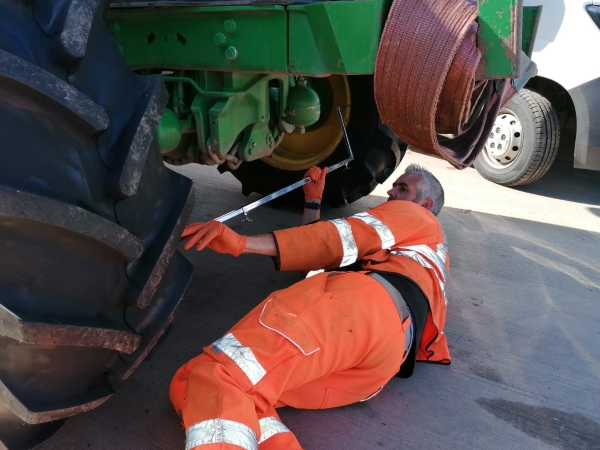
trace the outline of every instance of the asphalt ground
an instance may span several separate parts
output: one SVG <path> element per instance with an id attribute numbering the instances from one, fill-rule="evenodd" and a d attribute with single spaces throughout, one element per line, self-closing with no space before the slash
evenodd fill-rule
<path id="1" fill-rule="evenodd" d="M 446 332 L 452 356 L 452 365 L 418 364 L 411 379 L 392 379 L 380 394 L 367 402 L 329 410 L 312 411 L 283 408 L 279 415 L 307 450 L 426 449 L 600 449 L 600 174 L 573 169 L 560 162 L 539 182 L 519 188 L 505 188 L 483 180 L 474 169 L 458 171 L 443 161 L 409 152 L 394 176 L 369 196 L 341 209 L 324 208 L 323 219 L 345 216 L 373 207 L 386 199 L 385 191 L 411 161 L 426 165 L 440 180 L 446 189 L 446 206 L 439 217 L 446 232 L 451 261 Z M 184 431 L 168 400 L 168 385 L 177 368 L 219 337 L 273 290 L 281 289 L 300 279 L 297 273 L 276 273 L 270 258 L 255 256 L 232 257 L 207 251 L 186 253 L 196 270 L 168 336 L 150 358 L 108 402 L 89 413 L 69 419 L 59 431 L 36 449 L 184 449 Z M 230 174 L 220 175 L 215 168 L 192 165 L 175 169 L 194 180 L 197 198 L 191 221 L 206 221 L 250 202 L 241 194 L 239 184 Z M 242 233 L 258 234 L 300 223 L 300 210 L 266 207 L 253 211 L 252 222 L 230 221 L 231 227 Z"/>

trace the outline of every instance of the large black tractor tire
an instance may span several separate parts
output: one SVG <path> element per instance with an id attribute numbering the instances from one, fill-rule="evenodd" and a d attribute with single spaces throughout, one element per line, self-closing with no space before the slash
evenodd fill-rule
<path id="1" fill-rule="evenodd" d="M 516 186 L 528 184 L 537 181 L 549 170 L 557 155 L 560 143 L 560 128 L 558 114 L 549 100 L 536 92 L 526 89 L 521 89 L 516 96 L 512 99 L 501 109 L 489 139 L 481 153 L 474 162 L 474 166 L 480 175 L 486 179 L 495 183 L 506 186 Z"/>
<path id="2" fill-rule="evenodd" d="M 153 138 L 156 127 L 168 96 L 160 77 L 143 77 L 130 73 L 104 25 L 107 1 L 95 0 L 7 0 L 0 2 L 0 410 L 0 448 L 16 449 L 31 448 L 56 430 L 67 417 L 90 410 L 106 401 L 141 363 L 169 325 L 191 277 L 192 267 L 175 249 L 193 204 L 192 181 L 165 168 Z"/>
<path id="3" fill-rule="evenodd" d="M 400 163 L 406 150 L 406 145 L 393 135 L 380 121 L 374 98 L 373 76 L 349 76 L 351 112 L 347 128 L 354 156 L 354 160 L 347 169 L 339 169 L 327 177 L 323 200 L 330 205 L 336 207 L 355 201 L 373 191 L 377 185 L 383 183 L 392 173 Z M 282 170 L 266 163 L 262 159 L 250 162 L 245 162 L 237 169 L 230 172 L 242 183 L 242 191 L 246 196 L 253 192 L 266 195 L 301 179 L 306 170 Z M 319 164 L 320 168 L 329 166 L 348 158 L 348 153 L 343 139 L 332 154 Z M 299 189 L 283 196 L 283 202 L 298 203 L 303 194 Z M 219 170 L 223 171 L 230 170 L 221 164 Z M 335 110 L 328 113 L 335 114 Z"/>

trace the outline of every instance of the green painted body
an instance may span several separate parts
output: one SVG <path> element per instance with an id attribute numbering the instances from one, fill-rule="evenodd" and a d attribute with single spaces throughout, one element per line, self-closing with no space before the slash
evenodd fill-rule
<path id="1" fill-rule="evenodd" d="M 479 0 L 479 12 L 478 47 L 482 50 L 483 64 L 480 69 L 479 77 L 488 79 L 503 78 L 518 78 L 521 44 L 521 31 L 522 9 L 521 0 Z"/>
<path id="2" fill-rule="evenodd" d="M 370 74 L 374 72 L 378 46 L 384 23 L 384 17 L 389 9 L 392 1 L 376 0 L 365 1 L 334 1 L 287 7 L 289 18 L 289 64 L 288 69 L 290 73 L 319 77 L 335 74 Z"/>
<path id="3" fill-rule="evenodd" d="M 172 112 L 161 124 L 158 141 L 164 154 L 170 152 L 177 141 L 175 135 L 191 131 L 197 134 L 197 147 L 206 152 L 206 148 L 221 156 L 230 154 L 238 142 L 237 157 L 246 161 L 268 156 L 279 143 L 284 134 L 294 131 L 296 125 L 318 121 L 315 106 L 319 98 L 311 98 L 311 108 L 303 108 L 302 113 L 307 117 L 292 117 L 288 96 L 298 77 L 326 77 L 332 74 L 350 75 L 373 74 L 379 42 L 391 0 L 362 0 L 358 1 L 327 1 L 301 5 L 279 6 L 226 6 L 114 9 L 109 13 L 109 28 L 131 69 L 163 74 L 173 98 Z M 478 0 L 480 8 L 478 44 L 483 51 L 484 64 L 479 75 L 486 78 L 517 77 L 521 44 L 521 0 Z"/>
<path id="4" fill-rule="evenodd" d="M 208 7 L 125 10 L 113 11 L 110 16 L 110 29 L 131 69 L 164 68 L 220 71 L 281 72 L 297 75 L 324 76 L 332 74 L 373 74 L 379 40 L 383 27 L 384 6 L 389 7 L 389 0 L 368 0 L 364 1 L 338 1 L 284 7 L 280 6 Z M 370 16 L 374 20 L 364 20 Z"/>
<path id="5" fill-rule="evenodd" d="M 541 6 L 536 6 L 532 7 L 523 7 L 522 34 L 522 49 L 530 58 L 532 54 L 535 38 L 542 8 Z"/>
<path id="6" fill-rule="evenodd" d="M 287 27 L 288 14 L 283 6 L 248 6 L 240 7 L 226 6 L 221 7 L 170 8 L 122 10 L 113 10 L 110 15 L 111 31 L 118 25 L 118 32 L 112 31 L 113 36 L 123 50 L 123 54 L 131 69 L 143 69 L 162 68 L 244 72 L 287 73 Z M 237 58 L 229 57 L 235 51 Z"/>
<path id="7" fill-rule="evenodd" d="M 285 111 L 286 114 L 283 120 L 287 123 L 299 127 L 304 127 L 309 126 L 315 123 L 319 120 L 321 106 L 319 97 L 316 91 L 308 86 L 305 77 L 298 77 L 296 85 L 291 88 L 287 100 L 287 107 Z"/>
<path id="8" fill-rule="evenodd" d="M 164 152 L 170 151 L 176 148 L 180 144 L 183 128 L 181 122 L 177 115 L 172 110 L 167 108 L 163 113 L 156 132 L 156 138 L 160 149 Z"/>

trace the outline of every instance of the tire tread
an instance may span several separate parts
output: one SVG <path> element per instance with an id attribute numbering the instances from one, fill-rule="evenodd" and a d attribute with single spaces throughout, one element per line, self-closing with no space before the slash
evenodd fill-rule
<path id="1" fill-rule="evenodd" d="M 103 0 L 72 0 L 67 11 L 63 29 L 60 35 L 60 40 L 64 51 L 72 57 L 78 59 L 84 57 L 91 28 L 94 15 Z"/>
<path id="2" fill-rule="evenodd" d="M 84 396 L 64 402 L 60 406 L 56 405 L 51 409 L 36 410 L 29 407 L 23 402 L 0 380 L 0 404 L 17 416 L 26 424 L 38 424 L 62 419 L 91 410 L 99 406 L 109 399 L 115 392 L 106 384 L 95 389 L 89 392 Z"/>
<path id="3" fill-rule="evenodd" d="M 131 261 L 140 257 L 144 250 L 143 242 L 127 230 L 112 222 L 82 208 L 35 194 L 6 187 L 0 186 L 0 215 L 38 222 L 65 230 L 71 233 L 75 233 L 86 236 L 107 246 L 120 254 L 126 261 Z"/>
<path id="4" fill-rule="evenodd" d="M 160 77 L 155 77 L 154 81 L 151 85 L 143 111 L 134 123 L 135 130 L 132 136 L 119 176 L 118 181 L 115 186 L 116 194 L 128 197 L 135 195 L 137 191 L 144 169 L 147 156 L 154 141 L 154 133 L 157 128 L 164 108 L 168 100 L 168 94 L 165 86 Z"/>
<path id="5" fill-rule="evenodd" d="M 81 346 L 111 349 L 129 354 L 134 352 L 141 345 L 142 338 L 124 324 L 113 324 L 109 327 L 101 327 L 96 322 L 93 327 L 80 324 L 69 323 L 62 320 L 58 323 L 55 317 L 51 323 L 41 318 L 30 317 L 28 318 L 22 317 L 0 304 L 0 336 L 4 336 L 25 344 L 54 346 L 53 345 Z"/>
<path id="6" fill-rule="evenodd" d="M 56 104 L 53 106 L 61 111 L 72 115 L 90 130 L 90 135 L 94 135 L 108 128 L 109 119 L 105 111 L 98 105 L 74 87 L 43 69 L 27 61 L 0 49 L 0 78 L 9 79 L 24 89 L 29 90 L 37 98 L 43 97 Z"/>

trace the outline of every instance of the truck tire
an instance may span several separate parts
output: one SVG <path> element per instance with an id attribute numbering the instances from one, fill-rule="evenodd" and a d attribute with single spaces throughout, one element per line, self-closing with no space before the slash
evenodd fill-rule
<path id="1" fill-rule="evenodd" d="M 533 91 L 526 89 L 521 89 L 518 94 L 502 108 L 484 149 L 474 162 L 474 166 L 481 176 L 488 180 L 501 185 L 510 186 L 524 185 L 539 180 L 550 168 L 556 157 L 560 142 L 560 127 L 557 112 L 548 99 Z"/>
<path id="2" fill-rule="evenodd" d="M 0 3 L 0 186 L 0 378 L 0 448 L 29 449 L 52 434 L 69 417 L 89 410 L 105 402 L 141 363 L 169 325 L 191 277 L 191 264 L 175 251 L 183 227 L 192 209 L 192 181 L 165 168 L 153 136 L 168 95 L 160 77 L 143 77 L 130 73 L 103 23 L 108 3 L 100 0 L 32 1 L 11 0 Z"/>
<path id="3" fill-rule="evenodd" d="M 330 205 L 336 207 L 355 201 L 368 194 L 379 184 L 384 182 L 392 173 L 399 164 L 406 150 L 406 145 L 399 140 L 381 124 L 374 98 L 373 76 L 349 76 L 347 79 L 351 106 L 347 128 L 355 159 L 350 164 L 348 169 L 341 169 L 328 175 L 324 192 L 324 201 Z M 267 163 L 268 157 L 261 160 L 243 163 L 239 168 L 230 172 L 242 183 L 242 192 L 246 195 L 255 192 L 266 195 L 301 179 L 308 167 L 297 170 L 285 170 Z M 331 153 L 317 164 L 321 167 L 329 166 L 347 158 L 348 153 L 342 138 Z M 283 202 L 297 203 L 302 200 L 302 190 L 295 190 L 281 198 Z M 332 104 L 328 110 L 322 110 L 322 114 L 333 114 L 334 125 L 340 129 L 335 110 L 335 106 L 347 106 L 344 104 Z M 310 130 L 304 135 L 295 135 L 296 139 L 301 143 L 304 136 L 309 136 Z M 221 165 L 219 171 L 228 171 L 229 169 Z"/>

